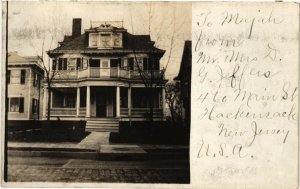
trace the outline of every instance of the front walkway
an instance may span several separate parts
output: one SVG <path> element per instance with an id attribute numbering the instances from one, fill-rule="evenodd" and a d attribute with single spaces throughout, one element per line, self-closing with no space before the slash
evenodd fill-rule
<path id="1" fill-rule="evenodd" d="M 86 138 L 81 141 L 78 145 L 79 148 L 92 149 L 99 149 L 101 145 L 108 144 L 109 144 L 109 137 L 110 133 L 108 132 L 91 132 Z"/>

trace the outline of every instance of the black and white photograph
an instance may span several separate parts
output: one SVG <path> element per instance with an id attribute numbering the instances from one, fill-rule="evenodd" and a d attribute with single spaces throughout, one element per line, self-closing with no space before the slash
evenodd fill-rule
<path id="1" fill-rule="evenodd" d="M 299 188 L 299 77 L 300 47 L 299 32 L 300 4 L 292 2 L 270 2 L 208 1 L 202 2 L 158 1 L 2 1 L 2 11 L 1 122 L 1 187 L 43 187 L 74 188 L 199 189 L 266 189 Z"/>
<path id="2" fill-rule="evenodd" d="M 191 3 L 177 2 L 42 2 L 4 2 L 3 7 L 4 21 L 8 24 L 3 28 L 7 35 L 3 40 L 3 48 L 7 44 L 5 52 L 7 56 L 4 72 L 6 81 L 5 138 L 4 178 L 6 182 L 119 183 L 143 183 L 190 184 L 189 146 L 190 140 L 191 52 Z"/>

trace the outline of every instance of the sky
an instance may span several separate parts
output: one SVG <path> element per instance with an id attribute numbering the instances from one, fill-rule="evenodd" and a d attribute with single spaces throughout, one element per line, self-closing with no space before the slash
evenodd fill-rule
<path id="1" fill-rule="evenodd" d="M 71 34 L 73 18 L 82 18 L 82 32 L 90 27 L 91 21 L 123 21 L 123 26 L 130 33 L 144 35 L 150 34 L 151 38 L 155 43 L 156 47 L 167 51 L 161 60 L 161 67 L 167 67 L 166 78 L 171 80 L 178 74 L 185 40 L 191 40 L 191 4 L 180 2 L 87 2 L 9 2 L 9 31 L 9 51 L 17 51 L 21 55 L 30 56 L 41 55 L 41 52 L 57 47 L 57 41 L 62 41 L 64 35 Z"/>

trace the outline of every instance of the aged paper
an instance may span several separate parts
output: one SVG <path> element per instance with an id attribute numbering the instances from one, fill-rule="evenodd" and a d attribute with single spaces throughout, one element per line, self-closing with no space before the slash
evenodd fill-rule
<path id="1" fill-rule="evenodd" d="M 189 57 L 185 57 L 185 51 L 191 42 L 192 60 L 191 83 L 191 96 L 187 89 L 178 93 L 189 93 L 191 110 L 190 136 L 190 144 L 178 145 L 162 144 L 158 145 L 137 143 L 148 135 L 130 135 L 129 139 L 136 138 L 141 140 L 133 144 L 109 143 L 109 133 L 93 132 L 93 141 L 75 144 L 70 142 L 60 143 L 6 141 L 2 140 L 2 146 L 8 145 L 8 160 L 6 167 L 3 162 L 4 154 L 2 150 L 1 177 L 6 169 L 10 183 L 1 180 L 4 187 L 90 187 L 113 188 L 274 188 L 298 188 L 298 86 L 299 40 L 299 5 L 291 3 L 247 3 L 197 2 L 193 3 L 173 2 L 138 3 L 113 2 L 14 2 L 9 5 L 8 24 L 9 46 L 8 51 L 17 51 L 25 57 L 41 56 L 42 52 L 56 48 L 52 44 L 65 40 L 66 45 L 74 34 L 82 35 L 74 43 L 66 54 L 86 44 L 84 51 L 76 51 L 76 58 L 87 58 L 82 61 L 82 67 L 88 67 L 87 56 L 100 59 L 104 57 L 106 64 L 109 58 L 118 57 L 120 52 L 113 56 L 111 54 L 100 57 L 101 47 L 91 55 L 87 55 L 91 49 L 87 44 L 94 42 L 83 37 L 85 31 L 92 32 L 92 21 L 101 21 L 98 30 L 94 28 L 96 32 L 111 28 L 110 22 L 120 20 L 131 36 L 149 35 L 146 47 L 150 44 L 166 50 L 160 65 L 169 82 L 190 72 L 179 74 L 183 63 L 188 63 Z M 81 92 L 76 88 L 85 87 L 83 101 L 88 102 L 97 97 L 102 97 L 101 90 L 93 90 L 101 85 L 88 83 L 79 87 L 75 85 L 67 85 L 59 88 L 73 88 L 72 106 L 75 114 L 75 103 L 79 104 Z M 9 110 L 18 118 L 21 109 L 16 100 L 20 93 L 12 97 L 15 101 L 10 100 Z M 10 84 L 19 84 L 22 72 L 11 72 Z M 46 107 L 41 102 L 41 121 L 46 121 Z M 173 136 L 171 131 L 163 136 L 152 140 L 167 140 Z M 82 28 L 72 27 L 78 18 L 82 19 Z M 157 154 L 146 160 L 142 158 L 151 150 Z M 127 58 L 136 58 L 134 47 L 131 53 L 121 65 L 127 64 Z M 110 97 L 115 98 L 125 90 L 116 89 Z M 101 155 L 110 151 L 112 159 L 100 159 Z M 52 35 L 58 32 L 61 38 L 53 43 Z M 141 100 L 146 92 L 134 96 L 132 100 Z M 2 81 L 8 75 L 3 64 Z M 3 53 L 5 57 L 5 39 L 3 34 Z M 76 105 L 76 117 L 80 112 L 80 106 Z M 97 79 L 101 80 L 101 72 L 96 72 Z M 96 44 L 107 43 L 107 39 L 100 42 L 96 40 Z M 4 111 L 4 89 L 2 99 L 2 108 Z M 64 119 L 58 116 L 52 120 L 60 121 Z M 50 157 L 50 147 L 56 156 Z M 1 131 L 5 131 L 3 117 Z M 51 48 L 40 48 L 50 43 Z M 165 91 L 161 91 L 159 98 L 161 100 Z M 117 105 L 125 104 L 119 98 Z M 131 87 L 118 83 L 118 87 Z M 78 152 L 82 154 L 79 158 L 74 156 Z M 47 55 L 44 62 L 51 62 Z M 96 62 L 92 69 L 99 69 Z M 44 151 L 44 157 L 36 156 Z M 94 94 L 91 99 L 87 98 L 90 93 Z M 127 95 L 136 91 L 125 91 Z M 69 149 L 65 153 L 60 149 Z M 176 81 L 179 86 L 183 81 Z M 82 73 L 84 69 L 75 71 Z M 31 11 L 34 4 L 35 12 Z M 65 54 L 65 59 L 71 58 Z M 161 110 L 168 112 L 168 108 Z M 75 63 L 74 56 L 71 62 Z M 31 112 L 29 107 L 24 108 Z M 88 149 L 89 145 L 95 148 Z M 2 11 L 6 13 L 5 6 Z M 6 29 L 3 24 L 2 31 Z"/>
<path id="2" fill-rule="evenodd" d="M 298 4 L 284 3 L 193 3 L 193 39 L 192 98 L 191 163 L 192 185 L 207 188 L 297 188 L 298 153 L 298 60 L 299 48 L 298 44 L 299 14 Z"/>

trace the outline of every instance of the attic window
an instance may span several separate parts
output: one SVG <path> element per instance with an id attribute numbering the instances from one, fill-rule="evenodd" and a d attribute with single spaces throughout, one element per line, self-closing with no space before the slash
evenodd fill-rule
<path id="1" fill-rule="evenodd" d="M 113 37 L 114 47 L 121 47 L 121 35 L 119 34 L 114 34 Z"/>
<path id="2" fill-rule="evenodd" d="M 91 34 L 90 37 L 91 37 L 90 42 L 90 46 L 95 47 L 97 47 L 98 43 L 98 35 L 96 34 Z"/>
<path id="3" fill-rule="evenodd" d="M 101 34 L 101 47 L 111 47 L 111 35 L 109 34 Z"/>

